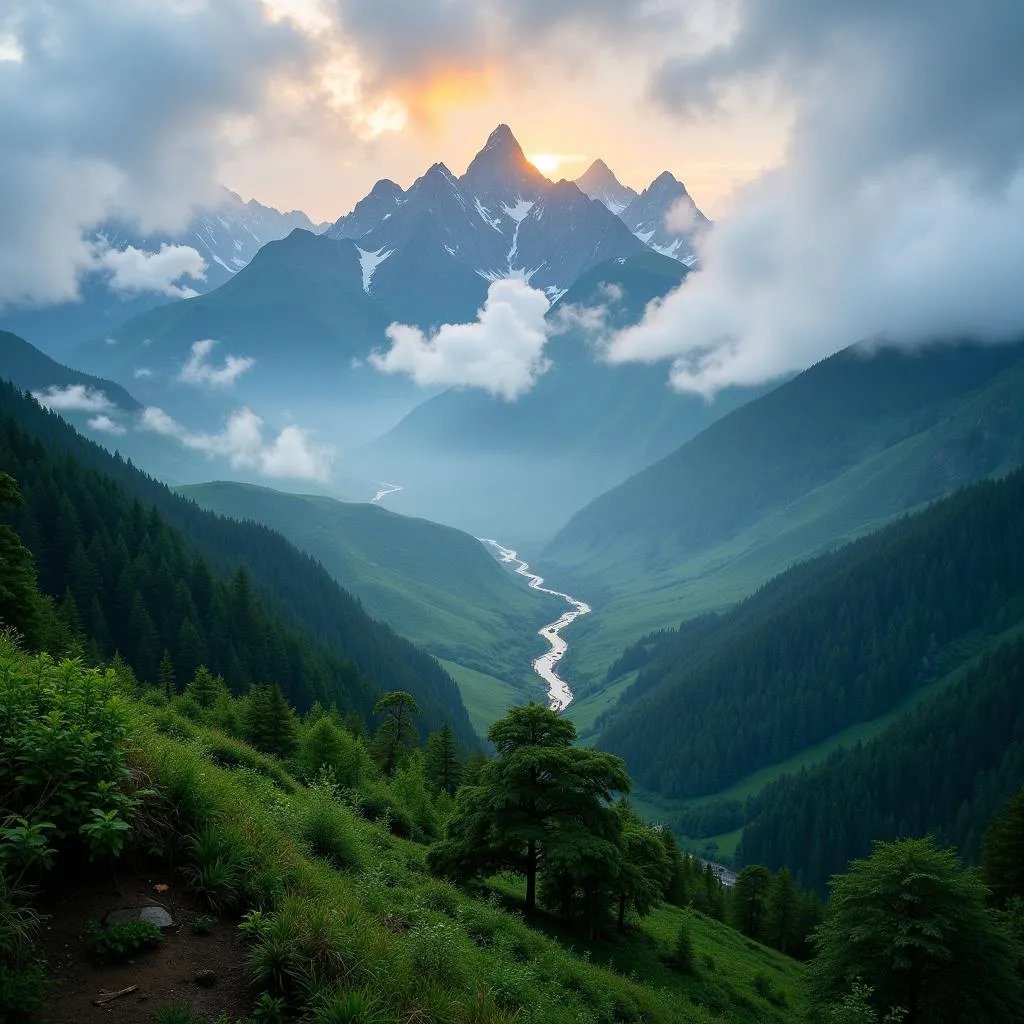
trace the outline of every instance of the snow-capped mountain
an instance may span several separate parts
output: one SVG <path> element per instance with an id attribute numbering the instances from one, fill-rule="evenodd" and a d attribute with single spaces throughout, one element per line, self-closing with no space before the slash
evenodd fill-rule
<path id="1" fill-rule="evenodd" d="M 632 188 L 621 183 L 605 162 L 599 158 L 594 161 L 583 175 L 576 179 L 576 184 L 586 195 L 603 203 L 613 213 L 619 216 L 639 194 Z"/>
<path id="2" fill-rule="evenodd" d="M 528 161 L 508 126 L 499 124 L 462 176 L 457 178 L 444 164 L 435 164 L 404 193 L 391 182 L 381 181 L 353 210 L 327 230 L 330 237 L 354 239 L 362 254 L 366 291 L 394 311 L 402 307 L 415 323 L 429 324 L 467 314 L 471 319 L 483 298 L 489 282 L 519 272 L 554 298 L 570 286 L 582 273 L 608 258 L 633 255 L 646 249 L 604 204 L 591 200 L 572 182 L 551 183 Z"/>
<path id="3" fill-rule="evenodd" d="M 312 231 L 322 230 L 326 225 L 315 225 L 303 211 L 282 212 L 253 200 L 245 202 L 235 193 L 223 188 L 221 201 L 214 206 L 197 212 L 183 231 L 145 235 L 117 222 L 106 222 L 94 234 L 118 250 L 130 245 L 147 252 L 157 252 L 163 244 L 190 246 L 208 263 L 205 278 L 198 281 L 190 280 L 188 286 L 201 293 L 209 291 L 223 283 L 245 266 L 263 245 L 286 236 L 296 228 Z"/>
<path id="4" fill-rule="evenodd" d="M 696 261 L 695 240 L 712 225 L 698 208 L 682 183 L 666 170 L 659 176 L 618 215 L 638 239 L 656 251 L 691 266 Z"/>
<path id="5" fill-rule="evenodd" d="M 126 224 L 110 221 L 103 224 L 90 236 L 98 251 L 125 252 L 129 246 L 137 250 L 136 262 L 144 261 L 160 251 L 162 245 L 188 246 L 197 251 L 207 265 L 203 277 L 183 277 L 176 282 L 139 276 L 128 287 L 104 264 L 84 274 L 79 283 L 80 300 L 34 309 L 9 309 L 0 318 L 0 327 L 29 339 L 51 355 L 64 356 L 89 339 L 104 337 L 132 318 L 171 301 L 185 289 L 206 294 L 231 279 L 266 243 L 285 237 L 296 228 L 318 231 L 327 225 L 314 225 L 302 211 L 281 212 L 252 200 L 245 202 L 237 195 L 224 188 L 220 201 L 210 208 L 198 211 L 182 232 L 144 234 Z"/>

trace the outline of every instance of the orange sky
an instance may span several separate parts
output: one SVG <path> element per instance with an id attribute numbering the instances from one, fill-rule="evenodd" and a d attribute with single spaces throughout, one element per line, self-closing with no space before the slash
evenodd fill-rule
<path id="1" fill-rule="evenodd" d="M 350 112 L 337 111 L 337 120 L 327 119 L 268 148 L 232 160 L 223 169 L 223 182 L 241 194 L 284 209 L 301 208 L 317 220 L 333 220 L 345 213 L 382 177 L 390 177 L 405 188 L 433 162 L 440 160 L 460 174 L 497 123 L 508 123 L 527 153 L 567 154 L 579 158 L 562 164 L 555 177 L 577 178 L 594 158 L 603 157 L 624 183 L 640 190 L 664 169 L 677 174 L 709 217 L 720 217 L 727 209 L 731 191 L 781 159 L 786 127 L 777 111 L 738 104 L 731 114 L 684 125 L 647 97 L 648 66 L 620 61 L 612 75 L 606 62 L 586 69 L 553 69 L 519 78 L 500 71 L 463 77 L 448 75 L 442 83 L 416 92 L 412 102 L 404 102 L 405 124 L 400 130 L 385 130 L 371 139 L 353 135 Z"/>

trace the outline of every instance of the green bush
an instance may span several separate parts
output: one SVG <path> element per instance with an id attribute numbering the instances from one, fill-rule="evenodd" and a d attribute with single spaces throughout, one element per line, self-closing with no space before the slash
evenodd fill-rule
<path id="1" fill-rule="evenodd" d="M 183 868 L 189 886 L 215 914 L 237 908 L 243 900 L 246 869 L 244 855 L 230 835 L 218 825 L 211 824 L 206 826 L 188 840 L 187 845 L 192 861 Z"/>
<path id="2" fill-rule="evenodd" d="M 688 921 L 681 924 L 675 938 L 670 959 L 671 965 L 677 970 L 683 973 L 692 974 L 696 969 L 696 958 L 690 925 Z"/>
<path id="3" fill-rule="evenodd" d="M 47 655 L 24 655 L 9 634 L 0 634 L 0 803 L 7 815 L 0 823 L 4 831 L 3 861 L 13 873 L 36 872 L 51 866 L 54 850 L 81 843 L 93 859 L 120 854 L 139 800 L 124 790 L 131 774 L 124 762 L 128 731 L 128 712 L 114 671 L 85 670 L 76 660 L 56 663 Z"/>
<path id="4" fill-rule="evenodd" d="M 27 964 L 16 969 L 7 966 L 0 961 L 0 1020 L 8 1024 L 20 1024 L 38 1020 L 45 1010 L 46 975 L 43 965 L 37 962 Z"/>
<path id="5" fill-rule="evenodd" d="M 313 854 L 326 860 L 335 867 L 342 868 L 357 866 L 361 860 L 358 838 L 348 810 L 335 802 L 327 789 L 313 789 L 302 810 L 299 826 L 300 835 Z"/>
<path id="6" fill-rule="evenodd" d="M 159 946 L 164 940 L 164 935 L 160 928 L 148 921 L 130 921 L 108 925 L 91 924 L 88 929 L 86 946 L 89 956 L 98 963 L 105 965 L 121 963 L 130 959 L 139 952 Z"/>

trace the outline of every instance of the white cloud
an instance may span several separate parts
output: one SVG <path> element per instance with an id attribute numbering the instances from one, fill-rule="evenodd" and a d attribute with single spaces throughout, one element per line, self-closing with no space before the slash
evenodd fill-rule
<path id="1" fill-rule="evenodd" d="M 144 367 L 137 367 L 133 372 L 133 379 L 145 379 L 152 378 L 154 374 L 150 368 Z"/>
<path id="2" fill-rule="evenodd" d="M 733 40 L 697 58 L 674 60 L 662 70 L 656 85 L 665 104 L 682 115 L 712 106 L 738 86 L 780 91 L 795 113 L 785 163 L 737 194 L 732 212 L 698 243 L 702 265 L 672 294 L 650 306 L 642 323 L 617 334 L 607 352 L 612 361 L 672 359 L 671 379 L 677 388 L 709 394 L 731 384 L 752 384 L 803 368 L 844 346 L 863 340 L 909 346 L 950 339 L 1009 341 L 1024 333 L 1024 291 L 1019 284 L 1024 251 L 1024 66 L 1019 51 L 1024 15 L 1020 0 L 992 0 L 981 13 L 961 0 L 865 5 L 832 0 L 797 6 L 785 0 L 739 0 Z"/>
<path id="3" fill-rule="evenodd" d="M 91 418 L 88 422 L 88 425 L 95 430 L 117 436 L 125 435 L 126 431 L 124 426 L 105 414 L 101 414 Z"/>
<path id="4" fill-rule="evenodd" d="M 204 453 L 210 458 L 220 456 L 228 459 L 232 467 L 254 469 L 266 477 L 325 480 L 329 478 L 333 453 L 331 448 L 314 443 L 312 432 L 291 424 L 269 440 L 264 439 L 264 424 L 261 418 L 251 410 L 243 407 L 230 415 L 223 430 L 215 434 L 190 431 L 158 407 L 146 407 L 140 417 L 140 427 L 177 440 L 187 448 Z"/>
<path id="5" fill-rule="evenodd" d="M 220 167 L 232 154 L 289 129 L 275 114 L 292 96 L 318 95 L 316 82 L 322 73 L 320 45 L 291 19 L 270 17 L 264 4 L 250 0 L 191 0 L 168 3 L 110 3 L 103 0 L 5 0 L 0 6 L 0 35 L 4 59 L 0 59 L 0 119 L 4 139 L 0 155 L 0 305 L 41 304 L 77 299 L 80 275 L 94 268 L 95 255 L 88 235 L 110 218 L 135 227 L 143 234 L 180 230 L 196 208 L 217 202 Z M 114 269 L 134 285 L 139 267 L 126 263 Z"/>
<path id="6" fill-rule="evenodd" d="M 250 369 L 256 363 L 253 358 L 228 355 L 223 365 L 219 367 L 212 365 L 205 360 L 217 343 L 214 339 L 205 339 L 194 343 L 191 347 L 189 359 L 183 367 L 179 376 L 181 381 L 198 385 L 229 387 L 234 384 L 239 376 Z"/>
<path id="7" fill-rule="evenodd" d="M 196 281 L 205 279 L 207 263 L 193 247 L 162 243 L 158 252 L 148 252 L 129 245 L 123 249 L 111 248 L 104 240 L 94 246 L 96 268 L 111 272 L 109 283 L 112 289 L 119 292 L 155 292 L 178 298 L 194 297 L 198 293 L 190 287 L 175 283 L 185 276 Z"/>
<path id="8" fill-rule="evenodd" d="M 114 405 L 101 390 L 93 389 L 81 384 L 74 384 L 63 387 L 53 385 L 46 389 L 32 392 L 33 396 L 39 404 L 56 411 L 104 412 L 113 409 Z"/>
<path id="9" fill-rule="evenodd" d="M 393 323 L 386 331 L 391 346 L 386 352 L 374 351 L 369 357 L 372 365 L 382 372 L 407 374 L 420 386 L 447 385 L 478 387 L 510 402 L 529 390 L 550 365 L 542 353 L 550 330 L 545 318 L 549 305 L 548 298 L 518 277 L 492 282 L 486 301 L 475 323 L 443 325 L 430 336 L 415 327 Z"/>

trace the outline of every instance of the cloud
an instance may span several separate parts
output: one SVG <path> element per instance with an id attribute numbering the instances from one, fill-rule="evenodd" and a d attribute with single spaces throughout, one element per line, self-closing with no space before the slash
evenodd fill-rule
<path id="1" fill-rule="evenodd" d="M 231 387 L 239 376 L 250 369 L 256 363 L 253 358 L 228 355 L 220 368 L 216 367 L 205 361 L 217 342 L 212 339 L 205 339 L 194 343 L 191 347 L 189 358 L 179 375 L 179 380 L 188 383 L 218 387 Z"/>
<path id="2" fill-rule="evenodd" d="M 123 435 L 127 432 L 124 426 L 105 414 L 100 414 L 89 419 L 88 423 L 89 427 L 102 432 L 117 436 Z"/>
<path id="3" fill-rule="evenodd" d="M 0 60 L 0 224 L 0 305 L 41 304 L 77 298 L 79 275 L 93 267 L 96 258 L 88 235 L 109 217 L 137 225 L 142 232 L 180 229 L 197 206 L 216 202 L 218 168 L 243 139 L 247 146 L 281 127 L 273 115 L 280 98 L 300 92 L 318 72 L 319 53 L 312 37 L 287 18 L 270 18 L 267 7 L 254 0 L 193 0 L 163 3 L 109 3 L 104 0 L 63 0 L 59 3 L 6 0 L 0 9 L 0 34 L 20 58 Z M 113 268 L 137 282 L 135 264 Z"/>
<path id="4" fill-rule="evenodd" d="M 53 385 L 44 390 L 32 391 L 33 396 L 40 405 L 55 411 L 104 412 L 113 409 L 114 405 L 101 390 L 93 389 L 81 384 L 74 384 L 63 387 Z"/>
<path id="5" fill-rule="evenodd" d="M 519 277 L 492 282 L 486 301 L 475 323 L 443 325 L 430 335 L 415 327 L 393 323 L 386 331 L 391 347 L 386 352 L 374 351 L 368 360 L 380 372 L 408 374 L 419 386 L 450 385 L 481 388 L 508 401 L 513 401 L 532 387 L 538 377 L 550 367 L 542 353 L 550 330 L 545 318 L 549 305 L 547 297 Z"/>
<path id="6" fill-rule="evenodd" d="M 738 89 L 775 91 L 792 112 L 792 129 L 784 163 L 737 194 L 732 212 L 699 242 L 701 266 L 677 291 L 649 308 L 642 324 L 618 333 L 608 349 L 611 360 L 674 360 L 670 376 L 678 388 L 709 393 L 728 385 L 756 383 L 796 370 L 861 339 L 910 347 L 941 339 L 1010 340 L 1024 332 L 1024 292 L 1019 281 L 1024 249 L 1024 63 L 1020 59 L 1024 7 L 1016 0 L 991 0 L 980 10 L 958 0 L 853 4 L 840 0 L 741 0 L 733 39 L 699 57 L 673 60 L 662 67 L 653 86 L 662 103 L 685 119 L 709 111 Z"/>
<path id="7" fill-rule="evenodd" d="M 315 444 L 311 432 L 295 425 L 285 426 L 275 437 L 264 440 L 264 421 L 249 408 L 238 409 L 230 415 L 223 430 L 215 434 L 190 431 L 158 407 L 146 407 L 140 415 L 140 428 L 175 439 L 188 448 L 202 453 L 211 458 L 219 456 L 227 458 L 233 468 L 254 469 L 266 477 L 324 480 L 329 479 L 333 454 L 332 448 Z"/>
<path id="8" fill-rule="evenodd" d="M 144 367 L 137 367 L 133 372 L 133 379 L 148 379 L 154 376 L 153 372 L 150 368 Z"/>
<path id="9" fill-rule="evenodd" d="M 517 0 L 514 4 L 501 0 L 332 0 L 340 19 L 341 35 L 355 45 L 366 89 L 370 92 L 397 91 L 414 117 L 431 117 L 431 92 L 436 88 L 449 105 L 456 94 L 477 95 L 488 85 L 495 68 L 545 65 L 545 73 L 551 73 L 543 50 L 548 42 L 557 42 L 559 58 L 564 65 L 593 59 L 595 43 L 620 42 L 627 37 L 652 34 L 675 21 L 670 8 L 657 0 L 635 0 L 627 5 L 618 0 Z"/>
<path id="10" fill-rule="evenodd" d="M 109 286 L 117 292 L 156 292 L 176 298 L 194 297 L 198 293 L 190 287 L 174 283 L 184 276 L 197 281 L 205 279 L 207 263 L 193 247 L 162 243 L 158 252 L 147 252 L 130 245 L 120 250 L 111 247 L 104 240 L 94 246 L 95 268 L 111 272 Z"/>

